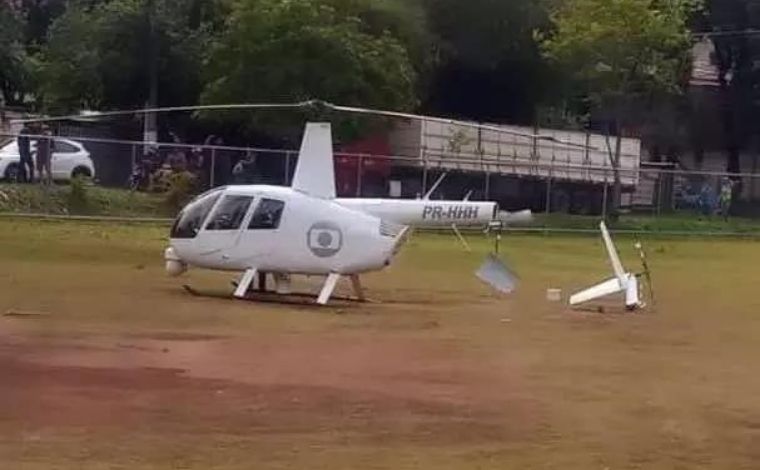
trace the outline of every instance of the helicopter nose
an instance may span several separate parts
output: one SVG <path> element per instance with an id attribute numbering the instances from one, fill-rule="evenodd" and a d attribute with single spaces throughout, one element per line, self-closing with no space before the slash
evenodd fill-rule
<path id="1" fill-rule="evenodd" d="M 165 268 L 168 274 L 173 277 L 177 277 L 187 271 L 187 264 L 183 261 L 179 257 L 176 253 L 173 247 L 169 247 L 165 251 L 164 256 L 166 263 Z"/>

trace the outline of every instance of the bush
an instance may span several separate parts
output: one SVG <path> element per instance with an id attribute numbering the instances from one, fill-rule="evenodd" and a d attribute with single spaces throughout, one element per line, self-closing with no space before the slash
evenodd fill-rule
<path id="1" fill-rule="evenodd" d="M 182 207 L 188 203 L 197 192 L 197 177 L 189 172 L 185 171 L 183 172 L 174 172 L 166 176 L 166 191 L 164 201 L 167 208 L 172 215 L 176 214 Z"/>
<path id="2" fill-rule="evenodd" d="M 90 202 L 86 184 L 86 178 L 80 177 L 74 177 L 71 181 L 69 190 L 66 199 L 66 206 L 69 213 L 72 214 L 79 215 L 88 213 L 90 208 Z"/>

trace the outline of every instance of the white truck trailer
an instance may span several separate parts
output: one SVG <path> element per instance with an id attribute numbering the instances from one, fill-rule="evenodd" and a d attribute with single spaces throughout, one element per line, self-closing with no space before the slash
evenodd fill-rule
<path id="1" fill-rule="evenodd" d="M 545 210 L 547 200 L 553 210 L 589 213 L 600 210 L 604 193 L 612 188 L 614 176 L 605 135 L 580 131 L 569 131 L 489 124 L 515 133 L 548 136 L 567 142 L 576 143 L 577 147 L 558 144 L 550 141 L 473 127 L 422 121 L 407 121 L 396 125 L 389 138 L 393 154 L 408 157 L 393 164 L 420 168 L 424 172 L 436 173 L 443 171 L 483 176 L 483 196 L 499 200 L 506 205 L 528 205 L 535 209 Z M 624 191 L 631 194 L 639 183 L 639 168 L 641 160 L 641 140 L 633 138 L 622 138 L 619 172 Z M 614 135 L 608 144 L 614 148 Z M 430 185 L 434 181 L 427 181 L 425 185 Z"/>

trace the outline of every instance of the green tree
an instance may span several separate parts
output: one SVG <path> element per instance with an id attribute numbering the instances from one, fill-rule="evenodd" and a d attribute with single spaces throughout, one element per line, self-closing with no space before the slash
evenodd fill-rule
<path id="1" fill-rule="evenodd" d="M 65 13 L 54 21 L 50 29 L 49 40 L 39 56 L 38 79 L 42 103 L 46 109 L 60 111 L 84 107 L 103 108 L 141 107 L 147 102 L 150 88 L 151 64 L 149 51 L 156 46 L 158 53 L 159 105 L 196 103 L 202 85 L 200 71 L 203 54 L 209 42 L 213 30 L 211 21 L 204 18 L 203 4 L 212 2 L 169 0 L 154 0 L 155 8 L 151 11 L 148 0 L 112 0 L 93 2 L 82 0 L 71 3 Z M 155 39 L 150 34 L 150 21 L 155 22 Z"/>
<path id="2" fill-rule="evenodd" d="M 594 110 L 608 122 L 608 134 L 615 134 L 614 146 L 608 141 L 608 149 L 614 180 L 611 204 L 611 215 L 617 216 L 621 197 L 620 162 L 621 138 L 628 128 L 634 124 L 631 118 L 641 103 L 651 102 L 654 96 L 679 93 L 688 78 L 692 40 L 689 29 L 689 20 L 700 5 L 694 0 L 566 0 L 551 17 L 556 30 L 547 38 L 543 38 L 542 46 L 546 56 L 559 65 L 581 85 Z"/>
<path id="3" fill-rule="evenodd" d="M 508 120 L 514 122 L 533 123 L 537 106 L 557 85 L 549 74 L 550 70 L 533 35 L 534 30 L 547 28 L 550 23 L 546 0 L 423 0 L 434 41 L 435 68 L 430 81 L 430 90 L 425 100 L 425 109 L 430 112 L 483 120 Z"/>
<path id="4" fill-rule="evenodd" d="M 19 14 L 23 20 L 24 42 L 29 49 L 46 43 L 48 31 L 50 26 L 54 20 L 65 12 L 67 0 L 15 0 Z"/>
<path id="5" fill-rule="evenodd" d="M 408 52 L 411 63 L 417 75 L 418 83 L 420 89 L 425 86 L 432 67 L 436 64 L 433 52 L 434 46 L 434 37 L 430 30 L 427 12 L 424 5 L 424 0 L 329 0 L 329 4 L 344 15 L 354 16 L 360 19 L 362 31 L 377 36 L 387 32 L 402 43 Z"/>
<path id="6" fill-rule="evenodd" d="M 17 14 L 7 2 L 0 2 L 0 104 L 16 105 L 23 102 L 25 92 L 26 70 L 26 56 L 23 45 L 23 26 Z"/>
<path id="7" fill-rule="evenodd" d="M 335 0 L 241 0 L 235 4 L 228 21 L 227 29 L 212 49 L 206 64 L 207 79 L 201 102 L 208 103 L 295 101 L 316 98 L 344 104 L 407 110 L 415 106 L 415 72 L 404 44 L 386 29 L 370 30 L 358 17 L 347 10 L 337 10 Z"/>
<path id="8" fill-rule="evenodd" d="M 711 29 L 717 32 L 728 31 L 727 35 L 717 34 L 711 37 L 715 46 L 716 60 L 720 75 L 719 79 L 721 100 L 728 105 L 721 107 L 720 120 L 722 124 L 727 161 L 726 169 L 730 172 L 741 172 L 740 157 L 741 150 L 752 144 L 752 139 L 758 137 L 758 130 L 755 123 L 760 101 L 760 48 L 756 35 L 737 33 L 737 31 L 756 30 L 760 27 L 760 10 L 757 2 L 749 0 L 709 0 L 705 17 L 706 29 Z M 711 124 L 715 117 L 711 115 L 710 120 Z"/>

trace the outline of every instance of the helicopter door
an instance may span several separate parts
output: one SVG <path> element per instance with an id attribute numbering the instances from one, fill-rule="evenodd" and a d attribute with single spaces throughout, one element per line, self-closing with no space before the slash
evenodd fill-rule
<path id="1" fill-rule="evenodd" d="M 226 194 L 212 213 L 196 242 L 199 250 L 199 255 L 214 265 L 224 265 L 230 262 L 230 254 L 239 240 L 242 230 L 243 222 L 254 199 L 252 196 L 242 195 Z"/>
<path id="2" fill-rule="evenodd" d="M 248 224 L 241 237 L 238 253 L 242 261 L 248 265 L 265 266 L 274 252 L 279 248 L 282 243 L 280 228 L 282 219 L 286 204 L 283 200 L 273 198 L 261 197 Z"/>

